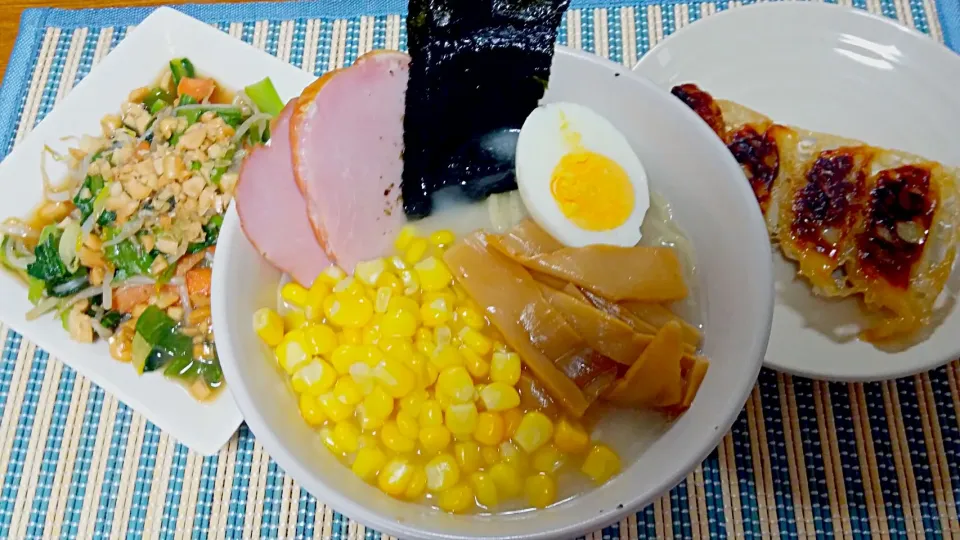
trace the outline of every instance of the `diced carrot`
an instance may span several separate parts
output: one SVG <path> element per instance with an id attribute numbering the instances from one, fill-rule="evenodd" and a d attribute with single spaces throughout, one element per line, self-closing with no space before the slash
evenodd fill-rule
<path id="1" fill-rule="evenodd" d="M 150 148 L 150 143 L 146 141 L 142 141 L 137 145 L 137 149 L 141 151 L 148 151 Z"/>
<path id="2" fill-rule="evenodd" d="M 175 274 L 180 277 L 184 276 L 205 258 L 205 253 L 202 251 L 182 257 L 177 263 Z"/>
<path id="3" fill-rule="evenodd" d="M 197 102 L 201 102 L 211 96 L 215 89 L 215 82 L 211 79 L 207 79 L 183 77 L 177 87 L 177 91 L 179 96 L 188 95 L 195 99 Z"/>
<path id="4" fill-rule="evenodd" d="M 206 296 L 210 296 L 211 286 L 212 268 L 195 268 L 186 273 L 185 278 L 189 294 L 192 298 L 195 295 Z"/>

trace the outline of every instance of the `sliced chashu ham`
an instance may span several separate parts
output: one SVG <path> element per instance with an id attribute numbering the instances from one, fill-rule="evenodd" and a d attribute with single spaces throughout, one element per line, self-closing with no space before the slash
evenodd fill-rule
<path id="1" fill-rule="evenodd" d="M 290 150 L 290 119 L 297 100 L 293 99 L 283 110 L 275 120 L 271 130 L 272 136 L 269 146 L 254 148 L 243 162 L 235 194 L 236 206 L 244 233 L 264 258 L 280 269 L 288 273 L 304 286 L 309 286 L 320 272 L 330 263 L 326 254 L 317 241 L 307 215 L 303 197 L 294 180 Z"/>
<path id="2" fill-rule="evenodd" d="M 317 238 L 331 260 L 350 273 L 358 262 L 387 254 L 399 229 L 405 221 L 400 198 L 400 180 L 403 167 L 402 155 L 404 98 L 408 75 L 409 55 L 393 51 L 380 51 L 363 55 L 351 67 L 326 74 L 304 90 L 292 120 L 292 148 L 295 178 L 306 200 L 308 215 Z"/>

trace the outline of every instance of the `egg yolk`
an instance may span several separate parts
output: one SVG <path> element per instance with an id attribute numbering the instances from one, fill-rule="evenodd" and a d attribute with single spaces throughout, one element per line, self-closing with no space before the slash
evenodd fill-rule
<path id="1" fill-rule="evenodd" d="M 581 229 L 592 231 L 603 231 L 613 229 L 623 224 L 633 212 L 635 201 L 633 186 L 625 170 L 613 160 L 603 155 L 587 150 L 578 150 L 564 155 L 554 169 L 551 178 L 551 193 L 564 215 Z"/>

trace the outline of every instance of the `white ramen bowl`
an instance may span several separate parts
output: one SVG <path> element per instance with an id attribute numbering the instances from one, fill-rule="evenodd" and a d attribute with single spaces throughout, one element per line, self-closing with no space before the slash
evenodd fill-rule
<path id="1" fill-rule="evenodd" d="M 772 312 L 772 286 L 771 253 L 766 230 L 752 193 L 739 168 L 721 142 L 695 114 L 674 97 L 623 67 L 593 56 L 558 47 L 546 101 L 571 101 L 591 107 L 622 131 L 646 167 L 652 189 L 662 194 L 674 207 L 674 218 L 692 240 L 696 255 L 700 317 L 704 327 L 703 353 L 711 359 L 710 369 L 691 408 L 655 438 L 637 458 L 625 461 L 622 473 L 604 485 L 542 510 L 495 515 L 448 515 L 419 504 L 394 500 L 359 479 L 324 447 L 315 431 L 299 417 L 296 397 L 270 353 L 252 330 L 252 313 L 262 306 L 275 306 L 280 273 L 261 258 L 242 233 L 236 212 L 229 211 L 218 242 L 213 280 L 213 315 L 218 349 L 229 388 L 253 433 L 279 465 L 319 500 L 377 530 L 405 538 L 569 538 L 604 526 L 640 509 L 671 488 L 708 455 L 736 419 L 756 379 L 769 337 Z"/>

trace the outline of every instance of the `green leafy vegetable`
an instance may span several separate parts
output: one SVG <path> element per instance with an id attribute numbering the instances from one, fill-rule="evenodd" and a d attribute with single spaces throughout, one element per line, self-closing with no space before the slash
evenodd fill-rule
<path id="1" fill-rule="evenodd" d="M 111 246 L 104 247 L 104 256 L 116 269 L 114 280 L 121 281 L 135 275 L 147 274 L 155 257 L 144 250 L 142 245 L 136 238 L 128 238 L 119 243 Z M 103 228 L 103 240 L 109 240 L 118 234 L 119 230 L 114 227 L 108 226 Z"/>
<path id="2" fill-rule="evenodd" d="M 176 330 L 176 322 L 160 309 L 155 306 L 149 306 L 141 315 L 136 324 L 133 348 L 133 363 L 140 373 L 152 371 L 159 369 L 172 361 L 182 362 L 184 358 L 192 359 L 193 346 L 192 339 Z"/>
<path id="3" fill-rule="evenodd" d="M 27 276 L 29 285 L 28 288 L 28 300 L 35 305 L 41 300 L 45 289 L 45 282 L 32 276 Z"/>
<path id="4" fill-rule="evenodd" d="M 244 90 L 247 95 L 256 105 L 261 111 L 274 116 L 278 115 L 284 107 L 284 105 L 270 78 L 268 77 L 256 83 L 247 86 Z"/>
<path id="5" fill-rule="evenodd" d="M 105 184 L 104 178 L 100 175 L 88 175 L 73 200 L 74 204 L 81 212 L 81 222 L 85 221 L 93 211 L 96 198 L 102 190 Z"/>
<path id="6" fill-rule="evenodd" d="M 75 294 L 90 284 L 84 279 L 89 271 L 85 267 L 81 267 L 75 272 L 70 272 L 59 256 L 58 244 L 63 231 L 54 225 L 49 225 L 41 231 L 40 239 L 34 251 L 35 261 L 27 266 L 27 274 L 35 279 L 43 281 L 47 292 L 50 296 L 63 297 Z M 62 287 L 69 283 L 74 283 L 69 287 Z"/>
<path id="7" fill-rule="evenodd" d="M 203 228 L 205 232 L 205 237 L 203 241 L 189 244 L 187 251 L 188 254 L 196 253 L 216 244 L 223 221 L 223 215 L 214 215 Z"/>
<path id="8" fill-rule="evenodd" d="M 109 310 L 101 317 L 100 321 L 101 325 L 110 330 L 115 330 L 122 320 L 124 316 L 124 314 L 113 310 Z"/>
<path id="9" fill-rule="evenodd" d="M 171 60 L 169 65 L 171 70 L 174 86 L 178 86 L 182 78 L 187 77 L 191 78 L 195 76 L 195 70 L 193 65 L 188 58 L 180 58 Z"/>

